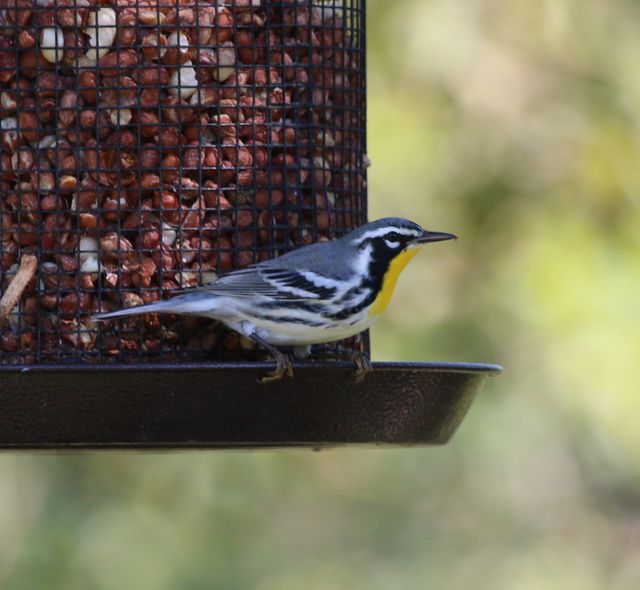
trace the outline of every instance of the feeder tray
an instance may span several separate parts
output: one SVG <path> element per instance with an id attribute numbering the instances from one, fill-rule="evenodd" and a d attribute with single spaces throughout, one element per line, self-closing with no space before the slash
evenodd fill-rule
<path id="1" fill-rule="evenodd" d="M 501 371 L 497 365 L 458 363 L 374 363 L 374 369 L 361 384 L 354 381 L 352 363 L 297 363 L 294 376 L 265 386 L 256 381 L 273 366 L 268 363 L 241 363 L 112 367 L 107 368 L 78 366 L 51 369 L 44 367 L 3 368 L 0 372 L 0 405 L 4 417 L 0 423 L 0 449 L 190 449 L 199 448 L 246 449 L 297 447 L 321 448 L 348 445 L 407 446 L 445 444 L 453 435 L 487 377 Z"/>
<path id="2" fill-rule="evenodd" d="M 149 316 L 96 325 L 91 314 L 168 298 L 179 288 L 192 287 L 316 241 L 338 238 L 367 221 L 366 168 L 365 0 L 155 0 L 83 2 L 54 0 L 50 3 L 14 2 L 0 13 L 0 286 L 0 448 L 246 448 L 356 444 L 392 445 L 441 444 L 451 437 L 485 378 L 500 369 L 493 365 L 377 363 L 363 384 L 354 382 L 351 362 L 297 363 L 294 378 L 262 386 L 256 380 L 273 367 L 235 333 L 212 321 Z M 339 344 L 353 352 L 369 352 L 366 334 Z"/>

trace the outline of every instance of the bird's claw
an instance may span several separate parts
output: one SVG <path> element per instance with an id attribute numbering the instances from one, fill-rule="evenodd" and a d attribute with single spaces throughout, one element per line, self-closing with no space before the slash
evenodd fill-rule
<path id="1" fill-rule="evenodd" d="M 293 378 L 293 365 L 290 357 L 283 353 L 278 351 L 272 351 L 276 364 L 276 368 L 260 379 L 259 382 L 264 384 L 281 380 L 286 375 Z M 362 383 L 372 370 L 372 365 L 370 360 L 365 353 L 359 351 L 357 352 L 349 351 L 350 360 L 355 363 L 356 368 L 354 375 L 356 383 Z"/>
<path id="2" fill-rule="evenodd" d="M 371 361 L 364 353 L 360 352 L 353 352 L 352 359 L 356 366 L 356 369 L 354 375 L 356 383 L 362 383 L 370 372 L 373 370 Z"/>
<path id="3" fill-rule="evenodd" d="M 339 358 L 346 359 L 354 363 L 355 363 L 356 369 L 354 372 L 354 376 L 356 383 L 361 383 L 373 369 L 372 364 L 369 358 L 364 352 L 351 350 L 340 346 L 336 347 L 326 346 L 324 351 L 321 347 L 319 351 L 328 354 L 329 358 Z"/>
<path id="4" fill-rule="evenodd" d="M 266 374 L 259 382 L 263 384 L 281 380 L 286 375 L 293 378 L 293 366 L 291 360 L 284 354 L 279 352 L 274 355 L 276 362 L 276 368 L 272 371 Z"/>

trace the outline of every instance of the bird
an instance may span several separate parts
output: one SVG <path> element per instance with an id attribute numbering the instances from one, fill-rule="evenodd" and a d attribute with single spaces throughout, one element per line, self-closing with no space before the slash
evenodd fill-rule
<path id="1" fill-rule="evenodd" d="M 310 244 L 246 268 L 230 272 L 207 284 L 186 289 L 173 298 L 123 309 L 92 315 L 93 320 L 102 321 L 149 313 L 163 313 L 212 318 L 253 341 L 273 356 L 277 367 L 262 378 L 265 383 L 293 375 L 292 359 L 280 348 L 292 349 L 295 358 L 305 358 L 310 354 L 312 346 L 349 338 L 366 330 L 386 309 L 392 297 L 399 275 L 423 245 L 458 238 L 454 234 L 423 229 L 419 224 L 400 217 L 389 217 L 367 223 L 334 240 Z M 355 359 L 360 373 L 366 373 L 370 368 L 370 361 L 362 354 Z"/>

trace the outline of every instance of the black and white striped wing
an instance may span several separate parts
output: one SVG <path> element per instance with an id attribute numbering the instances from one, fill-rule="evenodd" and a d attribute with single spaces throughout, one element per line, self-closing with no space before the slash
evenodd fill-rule
<path id="1" fill-rule="evenodd" d="M 222 296 L 244 298 L 262 296 L 278 300 L 314 300 L 319 301 L 333 298 L 338 292 L 340 285 L 336 280 L 311 273 L 278 268 L 266 268 L 252 267 L 225 275 L 213 283 L 203 286 L 210 293 Z"/>

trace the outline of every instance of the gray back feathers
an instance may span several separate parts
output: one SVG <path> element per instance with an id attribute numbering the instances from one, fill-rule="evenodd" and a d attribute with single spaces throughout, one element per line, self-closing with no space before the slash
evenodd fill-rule
<path id="1" fill-rule="evenodd" d="M 295 270 L 305 270 L 312 267 L 316 273 L 341 280 L 348 280 L 351 276 L 351 268 L 354 263 L 356 243 L 369 232 L 385 228 L 412 229 L 418 235 L 422 232 L 422 228 L 409 220 L 402 218 L 384 218 L 366 224 L 348 233 L 338 240 L 317 243 L 291 251 L 279 257 L 264 262 L 257 266 L 261 268 L 285 268 Z"/>

